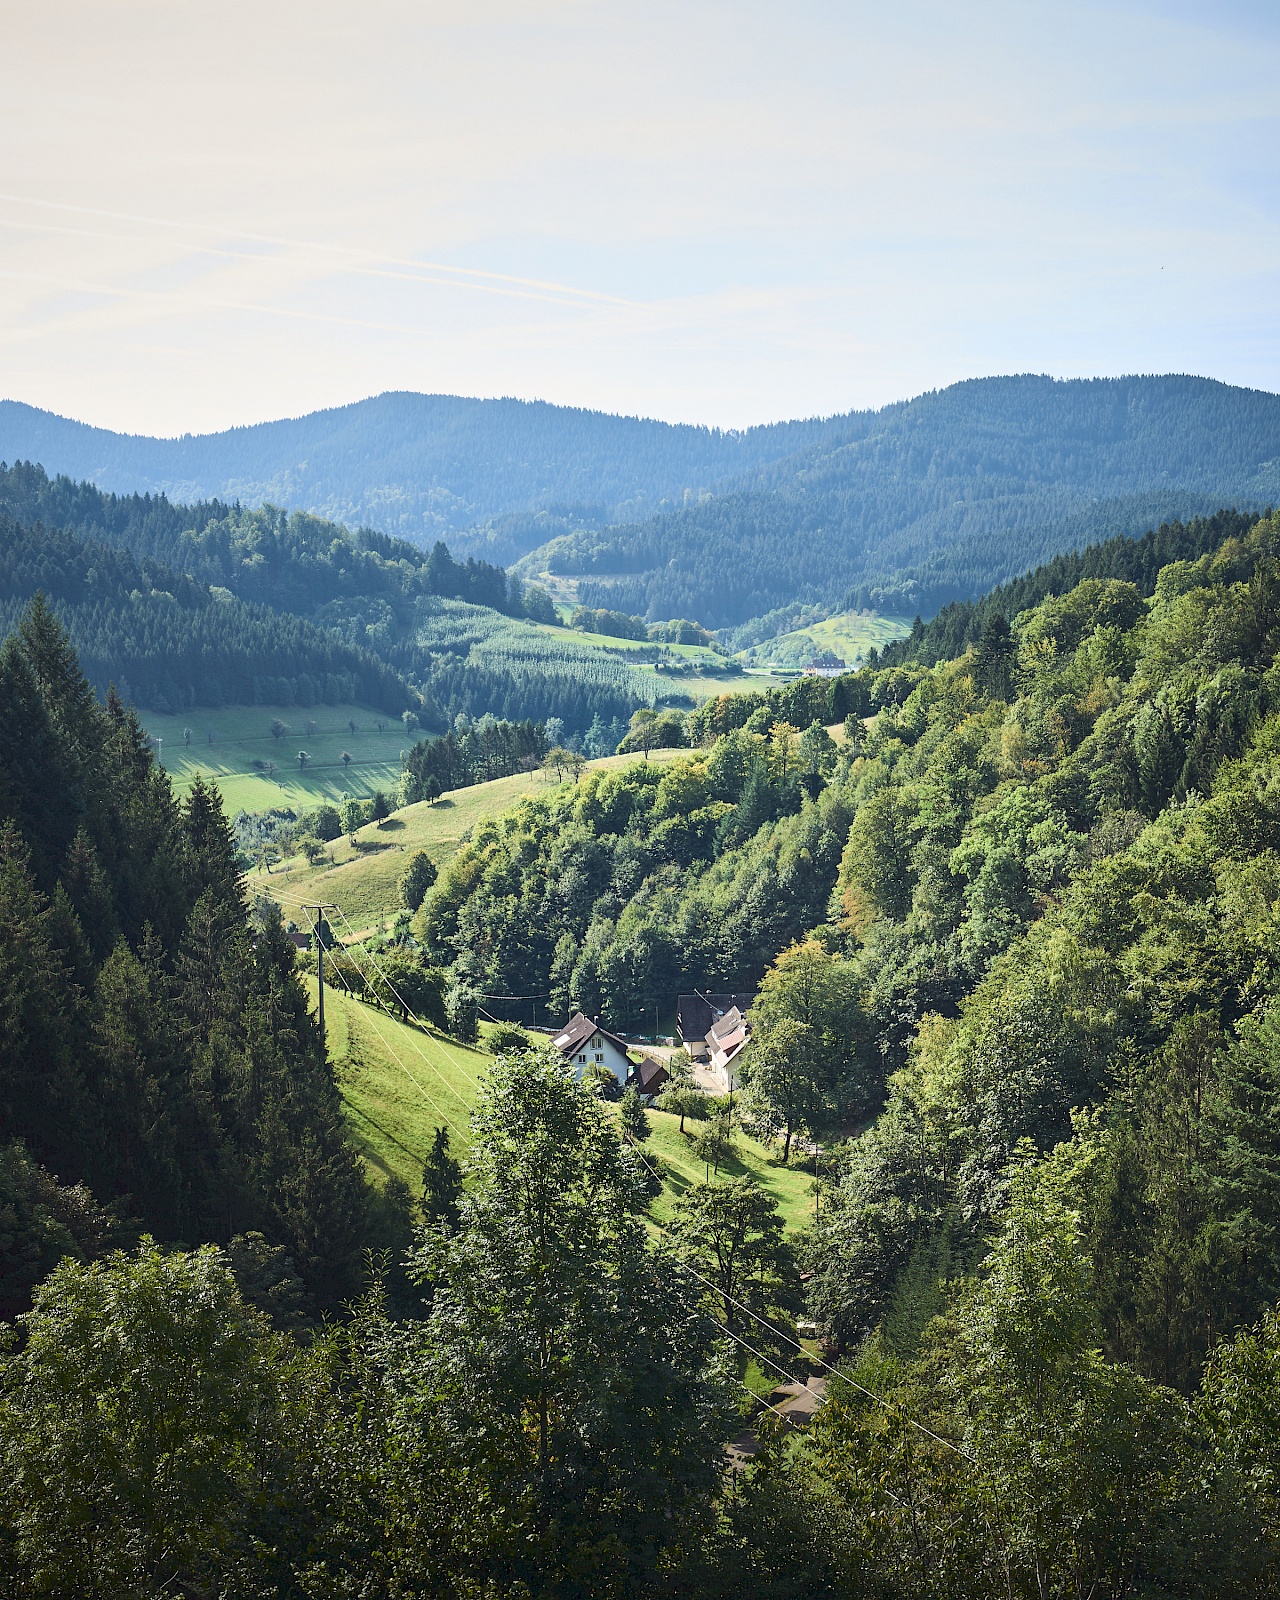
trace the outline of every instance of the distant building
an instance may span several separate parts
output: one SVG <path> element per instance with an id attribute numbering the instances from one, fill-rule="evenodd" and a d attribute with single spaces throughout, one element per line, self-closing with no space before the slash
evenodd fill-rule
<path id="1" fill-rule="evenodd" d="M 595 1020 L 578 1013 L 550 1043 L 573 1066 L 576 1077 L 581 1078 L 589 1067 L 604 1065 L 612 1072 L 619 1085 L 625 1085 L 632 1070 L 625 1043 L 621 1038 L 604 1028 Z"/>
<path id="2" fill-rule="evenodd" d="M 755 996 L 753 992 L 680 995 L 678 999 L 677 1012 L 677 1027 L 682 1042 L 694 1060 L 705 1060 L 709 1054 L 707 1036 L 716 1022 L 735 1009 L 744 1016 L 754 1002 Z"/>

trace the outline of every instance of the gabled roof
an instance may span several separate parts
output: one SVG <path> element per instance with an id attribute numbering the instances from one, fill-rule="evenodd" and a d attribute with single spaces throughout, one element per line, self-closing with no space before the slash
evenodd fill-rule
<path id="1" fill-rule="evenodd" d="M 552 1046 L 566 1056 L 579 1049 L 597 1034 L 607 1039 L 625 1055 L 626 1043 L 595 1021 L 579 1012 L 566 1025 L 565 1029 L 551 1040 Z"/>
<path id="2" fill-rule="evenodd" d="M 754 1002 L 754 991 L 728 993 L 687 994 L 678 996 L 677 1013 L 677 1031 L 686 1045 L 692 1043 L 701 1044 L 713 1023 L 730 1010 L 736 1008 L 745 1013 Z"/>
<path id="3" fill-rule="evenodd" d="M 666 1063 L 660 1059 L 645 1054 L 640 1063 L 633 1070 L 633 1078 L 640 1094 L 652 1094 L 670 1077 Z"/>
<path id="4" fill-rule="evenodd" d="M 735 1006 L 712 1024 L 707 1036 L 708 1044 L 721 1045 L 724 1039 L 745 1026 L 745 1020 L 740 1010 Z"/>
<path id="5" fill-rule="evenodd" d="M 712 1065 L 724 1067 L 736 1057 L 745 1046 L 749 1038 L 749 1032 L 746 1027 L 742 1026 L 718 1042 L 711 1052 Z"/>

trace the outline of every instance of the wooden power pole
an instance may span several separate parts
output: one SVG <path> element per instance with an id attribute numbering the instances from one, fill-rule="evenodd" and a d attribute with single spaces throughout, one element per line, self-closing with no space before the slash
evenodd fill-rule
<path id="1" fill-rule="evenodd" d="M 324 942 L 329 928 L 323 914 L 328 910 L 339 910 L 339 906 L 317 903 L 304 905 L 300 908 L 314 913 L 313 936 L 316 940 L 318 985 L 318 1019 L 320 1035 L 320 1058 L 322 1067 L 327 1058 L 324 1004 L 324 972 L 323 968 Z"/>

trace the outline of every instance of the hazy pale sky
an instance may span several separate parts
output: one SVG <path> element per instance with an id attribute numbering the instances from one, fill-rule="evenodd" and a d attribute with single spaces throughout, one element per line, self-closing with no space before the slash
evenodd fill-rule
<path id="1" fill-rule="evenodd" d="M 783 3 L 351 0 L 0 0 L 0 394 L 130 432 L 200 431 L 315 409 L 391 388 L 522 397 L 729 426 L 877 404 L 971 375 L 1023 371 L 1073 375 L 1184 371 L 1280 390 L 1280 3 L 1107 0 L 1108 4 L 789 0 Z"/>

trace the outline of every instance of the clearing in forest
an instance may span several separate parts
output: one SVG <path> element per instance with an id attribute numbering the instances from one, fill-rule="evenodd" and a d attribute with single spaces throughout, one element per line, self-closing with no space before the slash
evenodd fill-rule
<path id="1" fill-rule="evenodd" d="M 265 705 L 248 707 L 198 708 L 181 715 L 139 712 L 146 733 L 162 742 L 158 755 L 178 794 L 185 794 L 198 774 L 217 783 L 229 817 L 240 811 L 261 812 L 279 807 L 303 811 L 326 801 L 341 804 L 343 797 L 369 798 L 377 789 L 391 794 L 401 774 L 401 754 L 422 737 L 418 732 L 408 733 L 396 717 L 355 705 L 302 707 Z M 300 765 L 299 752 L 305 751 L 309 760 Z"/>

